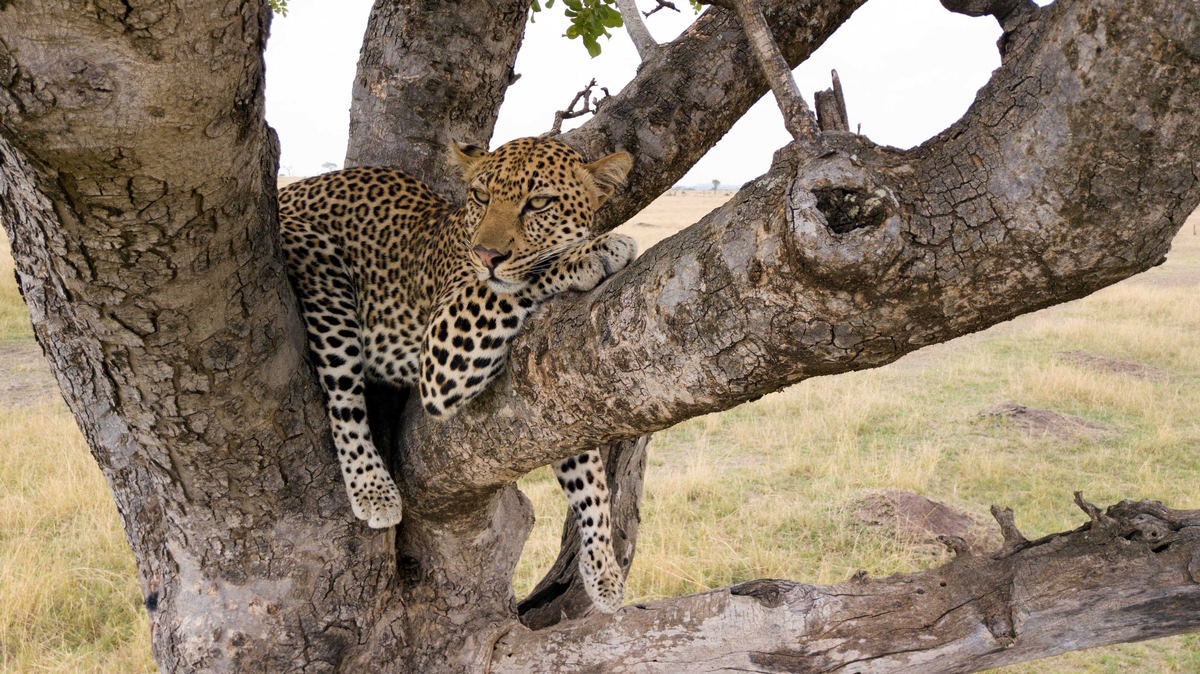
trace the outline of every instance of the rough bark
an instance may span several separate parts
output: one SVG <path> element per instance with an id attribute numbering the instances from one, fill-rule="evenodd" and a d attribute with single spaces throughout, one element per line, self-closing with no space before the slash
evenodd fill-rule
<path id="1" fill-rule="evenodd" d="M 823 131 L 846 131 L 850 130 L 845 102 L 839 77 L 835 69 L 831 73 L 832 85 L 830 89 L 816 92 L 814 96 L 816 113 L 819 127 Z"/>
<path id="2" fill-rule="evenodd" d="M 154 653 L 163 671 L 329 670 L 357 640 L 358 623 L 369 620 L 372 595 L 394 573 L 392 533 L 361 530 L 353 521 L 327 445 L 327 420 L 306 357 L 296 307 L 279 255 L 274 218 L 274 180 L 278 149 L 263 123 L 262 56 L 269 11 L 263 3 L 75 8 L 66 3 L 10 2 L 0 9 L 0 215 L 12 243 L 20 285 L 59 385 L 113 491 L 135 557 L 152 624 Z"/>
<path id="3" fill-rule="evenodd" d="M 985 328 L 1018 315 L 1087 294 L 1157 264 L 1200 197 L 1196 159 L 1200 154 L 1200 65 L 1195 51 L 1198 7 L 1139 5 L 1123 16 L 1109 16 L 1103 6 L 1054 3 L 1022 24 L 1030 47 L 1011 55 L 960 122 L 909 153 L 878 147 L 852 134 L 828 134 L 815 145 L 793 145 L 777 154 L 774 168 L 700 223 L 654 248 L 619 276 L 582 299 L 562 297 L 541 313 L 514 348 L 508 373 L 482 400 L 445 425 L 413 422 L 403 479 L 428 507 L 452 509 L 557 456 L 558 448 L 582 448 L 640 434 L 761 396 L 807 377 L 883 365 L 917 348 Z M 489 453 L 443 449 L 475 447 L 487 435 Z"/>
<path id="4" fill-rule="evenodd" d="M 267 18 L 261 3 L 87 5 L 8 1 L 0 11 L 0 204 L 39 339 L 115 493 L 151 604 L 156 657 L 164 671 L 483 671 L 505 633 L 534 652 L 560 632 L 524 633 L 518 622 L 510 575 L 529 525 L 529 508 L 511 480 L 575 448 L 609 443 L 764 394 L 802 378 L 883 364 L 910 350 L 1102 287 L 1156 263 L 1199 196 L 1200 10 L 1192 2 L 1061 2 L 1008 15 L 1006 62 L 963 121 L 924 147 L 903 154 L 842 134 L 780 152 L 773 169 L 722 210 L 643 257 L 636 265 L 590 295 L 559 298 L 531 323 L 502 385 L 450 424 L 433 425 L 414 415 L 395 459 L 409 503 L 399 532 L 368 531 L 351 517 L 328 444 L 324 410 L 303 353 L 302 333 L 278 255 L 273 213 L 274 146 L 262 122 L 261 53 Z M 595 119 L 568 137 L 591 156 L 618 145 L 638 156 L 632 188 L 605 213 L 605 229 L 670 185 L 765 89 L 734 18 L 715 8 L 681 39 L 665 47 Z M 779 2 L 765 11 L 789 60 L 811 49 L 858 5 Z M 667 613 L 705 601 L 702 596 L 662 604 Z M 629 608 L 610 623 L 634 621 Z"/>
<path id="5" fill-rule="evenodd" d="M 504 94 L 515 75 L 513 67 L 524 30 L 530 0 L 512 0 L 439 2 L 426 0 L 376 0 L 369 20 L 352 95 L 350 135 L 345 166 L 398 165 L 447 196 L 461 193 L 461 181 L 445 160 L 447 146 L 454 140 L 485 146 L 491 137 Z"/>
<path id="6" fill-rule="evenodd" d="M 814 586 L 782 580 L 759 580 L 676 599 L 628 607 L 614 616 L 596 616 L 536 632 L 516 629 L 497 644 L 493 674 L 601 672 L 623 674 L 693 672 L 797 672 L 962 674 L 1080 649 L 1148 639 L 1200 629 L 1200 511 L 1174 511 L 1149 501 L 1119 503 L 1078 529 L 1026 543 L 1012 552 L 983 556 L 960 556 L 941 568 L 880 579 L 855 578 L 834 586 Z"/>

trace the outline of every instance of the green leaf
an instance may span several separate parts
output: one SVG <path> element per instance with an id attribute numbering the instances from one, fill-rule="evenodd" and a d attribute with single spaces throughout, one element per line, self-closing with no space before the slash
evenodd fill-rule
<path id="1" fill-rule="evenodd" d="M 594 36 L 586 35 L 583 38 L 583 43 L 589 54 L 592 58 L 596 58 L 601 52 L 601 48 Z"/>
<path id="2" fill-rule="evenodd" d="M 619 28 L 623 26 L 623 19 L 619 12 L 616 11 L 609 8 L 602 8 L 602 15 L 601 20 L 604 26 L 611 28 Z"/>

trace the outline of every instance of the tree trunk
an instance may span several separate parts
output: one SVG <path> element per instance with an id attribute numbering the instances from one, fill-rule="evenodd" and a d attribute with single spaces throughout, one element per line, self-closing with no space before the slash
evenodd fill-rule
<path id="1" fill-rule="evenodd" d="M 377 0 L 370 15 L 353 89 L 350 133 L 345 166 L 391 165 L 401 167 L 439 192 L 458 198 L 462 181 L 446 161 L 448 144 L 454 140 L 484 146 L 492 134 L 506 89 L 516 78 L 513 66 L 523 36 L 530 0 L 512 0 L 439 2 L 435 0 Z"/>
<path id="2" fill-rule="evenodd" d="M 301 328 L 280 259 L 274 217 L 275 143 L 262 118 L 262 48 L 269 16 L 261 3 L 98 3 L 90 10 L 17 0 L 0 8 L 0 208 L 39 339 L 117 500 L 151 610 L 156 658 L 164 671 L 513 671 L 520 663 L 650 671 L 711 656 L 713 671 L 750 664 L 763 671 L 904 671 L 923 667 L 913 645 L 932 633 L 960 672 L 1095 644 L 1195 630 L 1195 515 L 1138 506 L 1136 526 L 1118 509 L 1086 532 L 1044 542 L 999 560 L 965 559 L 927 575 L 889 579 L 856 591 L 761 582 L 531 631 L 520 624 L 510 579 L 532 518 L 514 479 L 573 450 L 631 439 L 701 413 L 727 408 L 808 377 L 876 366 L 911 351 L 1105 286 L 1157 263 L 1200 195 L 1200 6 L 1161 0 L 1060 2 L 1004 14 L 1006 60 L 962 121 L 922 147 L 903 153 L 836 132 L 779 152 L 771 171 L 702 222 L 655 249 L 593 293 L 558 298 L 538 313 L 513 349 L 509 371 L 495 388 L 447 424 L 430 424 L 409 404 L 393 460 L 406 500 L 406 519 L 397 531 L 370 531 L 352 518 L 330 449 L 324 409 L 305 356 Z M 636 155 L 632 183 L 599 217 L 596 229 L 609 229 L 671 185 L 767 89 L 730 12 L 712 8 L 680 39 L 662 48 L 594 120 L 565 136 L 590 156 L 621 147 Z M 810 53 L 859 3 L 778 2 L 763 9 L 789 62 Z M 360 72 L 361 96 L 417 97 L 484 137 L 500 96 L 464 103 L 467 84 L 431 77 L 435 91 L 392 87 L 390 72 Z M 382 135 L 421 171 L 432 170 L 434 143 L 459 130 L 423 116 Z M 1069 582 L 1100 603 L 1077 614 L 1051 572 L 1067 561 L 1098 572 Z M 548 625 L 555 606 L 575 613 L 569 592 L 538 593 L 523 606 L 528 625 Z M 888 600 L 931 625 L 923 633 L 885 633 Z M 410 17 L 392 26 L 458 35 L 474 23 L 424 23 Z M 973 576 L 1034 590 L 1007 598 L 981 594 Z M 796 650 L 796 635 L 821 634 L 823 624 L 848 641 Z M 508 34 L 466 44 L 477 56 L 520 43 Z M 512 60 L 483 70 L 486 91 L 502 91 Z M 1168 590 L 1106 593 L 1093 582 L 1138 589 L 1139 574 Z M 1095 619 L 1106 608 L 1109 616 L 1155 611 L 1151 625 Z M 413 50 L 416 73 L 438 54 L 436 38 Z M 914 601 L 906 588 L 939 577 L 946 584 Z M 647 648 L 618 662 L 616 645 L 641 640 Z M 641 489 L 634 460 L 613 463 Z M 756 626 L 770 623 L 800 630 L 759 635 Z M 636 524 L 637 490 L 629 491 L 628 527 Z M 838 614 L 880 618 L 836 626 Z M 1077 616 L 1065 628 L 1046 616 Z M 376 17 L 400 16 L 381 3 Z"/>

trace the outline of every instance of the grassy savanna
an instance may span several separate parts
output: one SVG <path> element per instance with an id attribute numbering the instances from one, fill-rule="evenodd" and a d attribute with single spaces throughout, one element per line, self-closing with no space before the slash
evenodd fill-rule
<path id="1" fill-rule="evenodd" d="M 945 559 L 942 551 L 859 521 L 854 512 L 866 496 L 888 488 L 915 491 L 984 518 L 991 503 L 1014 507 L 1018 524 L 1029 537 L 1079 525 L 1084 517 L 1071 503 L 1071 490 L 1080 488 L 1095 504 L 1152 496 L 1178 508 L 1200 508 L 1195 486 L 1200 482 L 1200 342 L 1200 236 L 1193 235 L 1193 220 L 1181 232 L 1165 265 L 1079 301 L 1031 315 L 964 339 L 918 352 L 886 368 L 812 380 L 729 412 L 694 419 L 655 436 L 650 446 L 642 527 L 628 594 L 629 601 L 655 599 L 762 577 L 786 577 L 814 583 L 841 582 L 860 568 L 875 576 L 927 567 Z M 60 400 L 47 392 L 50 378 L 32 340 L 6 255 L 0 255 L 0 530 L 0 672 L 153 672 L 147 625 L 135 573 L 106 485 Z M 1071 654 L 1008 670 L 1014 672 L 1200 672 L 1200 637 L 1190 636 Z M 521 481 L 539 516 L 516 580 L 518 595 L 529 589 L 555 555 L 565 504 L 551 475 L 544 468 Z M 644 248 L 694 220 L 729 195 L 706 193 L 664 197 L 625 225 Z M 980 413 L 1006 401 L 1081 417 L 1103 428 L 1081 433 L 1039 433 Z M 1110 362 L 1125 363 L 1126 369 L 1104 368 Z"/>

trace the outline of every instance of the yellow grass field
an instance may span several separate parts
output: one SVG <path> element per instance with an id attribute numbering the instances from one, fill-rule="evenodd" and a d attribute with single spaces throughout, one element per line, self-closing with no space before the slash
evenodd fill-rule
<path id="1" fill-rule="evenodd" d="M 663 598 L 760 577 L 786 577 L 813 583 L 839 582 L 861 568 L 875 577 L 941 563 L 947 554 L 854 517 L 864 497 L 885 489 L 912 490 L 986 519 L 989 504 L 1013 506 L 1017 523 L 1029 538 L 1076 526 L 1086 519 L 1071 503 L 1071 490 L 1082 489 L 1088 499 L 1103 506 L 1123 498 L 1156 497 L 1177 508 L 1200 508 L 1200 301 L 1200 236 L 1193 234 L 1200 212 L 1182 230 L 1165 265 L 1081 300 L 1033 314 L 951 343 L 923 350 L 885 368 L 810 381 L 725 413 L 696 418 L 659 434 L 651 441 L 642 527 L 627 600 Z M 5 250 L 0 255 L 0 672 L 154 672 L 134 565 L 102 477 L 54 388 L 32 338 Z M 1200 636 L 1193 635 L 1071 654 L 1002 671 L 1143 674 L 1200 672 Z M 542 468 L 521 481 L 540 518 L 517 573 L 517 594 L 527 591 L 554 557 L 565 506 L 550 471 Z M 624 226 L 644 248 L 697 219 L 729 196 L 709 192 L 661 198 Z M 1081 417 L 1104 430 L 1077 434 L 1033 433 L 980 413 L 1005 401 Z M 1112 361 L 1126 364 L 1124 370 L 1102 367 Z"/>

